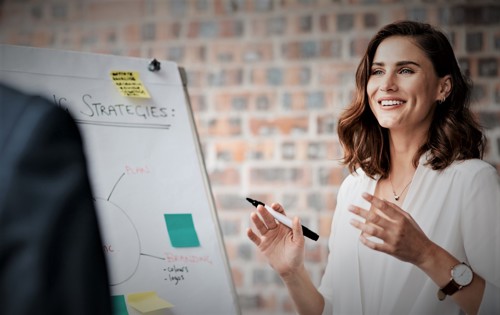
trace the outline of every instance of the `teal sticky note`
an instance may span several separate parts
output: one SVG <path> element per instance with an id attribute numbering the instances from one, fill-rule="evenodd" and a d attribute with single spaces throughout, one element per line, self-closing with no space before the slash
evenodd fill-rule
<path id="1" fill-rule="evenodd" d="M 196 247 L 200 246 L 198 238 L 194 225 L 192 215 L 188 213 L 182 214 L 164 214 L 165 219 L 168 233 L 170 238 L 171 243 L 173 247 Z"/>
<path id="2" fill-rule="evenodd" d="M 113 315 L 128 315 L 128 312 L 126 304 L 124 295 L 118 295 L 116 296 L 112 296 L 112 303 L 113 311 Z"/>

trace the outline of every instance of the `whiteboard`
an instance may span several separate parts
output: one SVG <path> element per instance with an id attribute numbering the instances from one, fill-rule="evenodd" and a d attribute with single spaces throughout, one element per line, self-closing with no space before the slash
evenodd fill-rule
<path id="1" fill-rule="evenodd" d="M 148 70 L 151 60 L 147 59 L 8 45 L 0 45 L 0 81 L 31 94 L 42 95 L 70 112 L 76 121 L 81 132 L 88 163 L 89 174 L 103 241 L 103 248 L 108 266 L 112 297 L 116 314 L 215 314 L 240 314 L 235 291 L 201 151 L 182 71 L 175 63 L 161 59 L 159 71 Z M 150 97 L 144 98 L 125 96 L 111 75 L 113 71 L 135 74 Z"/>

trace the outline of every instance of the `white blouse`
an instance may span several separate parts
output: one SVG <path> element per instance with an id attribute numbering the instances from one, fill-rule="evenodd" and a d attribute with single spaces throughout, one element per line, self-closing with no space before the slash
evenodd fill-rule
<path id="1" fill-rule="evenodd" d="M 476 159 L 454 163 L 443 171 L 435 171 L 425 165 L 426 159 L 424 154 L 421 159 L 401 209 L 409 212 L 429 238 L 461 261 L 467 262 L 478 275 L 485 279 L 486 285 L 479 314 L 500 314 L 500 179 L 496 170 L 486 162 Z M 329 251 L 328 262 L 319 289 L 325 299 L 325 308 L 323 314 L 461 314 L 458 305 L 449 297 L 440 302 L 437 297 L 438 286 L 422 271 L 413 265 L 399 260 L 387 254 L 371 250 L 359 241 L 360 232 L 348 222 L 356 216 L 347 210 L 350 203 L 368 209 L 370 204 L 361 197 L 362 192 L 374 193 L 377 181 L 368 177 L 361 169 L 350 175 L 344 180 L 339 190 L 329 243 Z"/>

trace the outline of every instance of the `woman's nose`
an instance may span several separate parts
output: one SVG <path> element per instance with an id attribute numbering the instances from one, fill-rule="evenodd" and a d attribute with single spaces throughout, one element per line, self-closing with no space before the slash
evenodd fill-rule
<path id="1" fill-rule="evenodd" d="M 391 75 L 386 75 L 381 79 L 380 86 L 380 90 L 385 92 L 386 91 L 395 91 L 397 90 L 397 86 L 395 78 Z"/>

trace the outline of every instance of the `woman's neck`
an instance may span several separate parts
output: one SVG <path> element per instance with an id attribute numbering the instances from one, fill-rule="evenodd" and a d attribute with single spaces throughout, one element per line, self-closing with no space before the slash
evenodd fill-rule
<path id="1" fill-rule="evenodd" d="M 400 185 L 406 182 L 412 178 L 416 168 L 413 162 L 416 155 L 424 141 L 422 138 L 414 134 L 412 135 L 390 134 L 390 150 L 391 168 L 388 175 L 392 178 L 394 185 Z"/>

